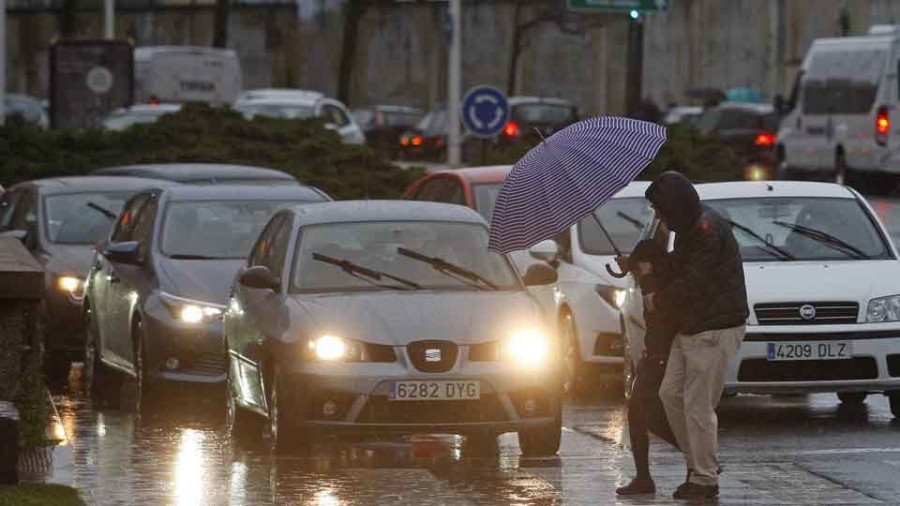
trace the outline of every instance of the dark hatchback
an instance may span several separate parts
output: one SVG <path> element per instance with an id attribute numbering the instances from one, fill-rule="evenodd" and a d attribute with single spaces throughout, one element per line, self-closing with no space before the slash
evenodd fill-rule
<path id="1" fill-rule="evenodd" d="M 48 378 L 53 382 L 63 379 L 68 372 L 70 360 L 80 360 L 84 345 L 84 335 L 81 314 L 81 301 L 83 294 L 85 276 L 89 270 L 95 244 L 106 238 L 124 202 L 133 194 L 159 182 L 147 179 L 84 176 L 36 180 L 18 184 L 8 189 L 0 198 L 0 233 L 19 237 L 45 269 L 46 296 L 44 310 L 46 337 L 45 365 Z"/>
<path id="2" fill-rule="evenodd" d="M 135 165 L 104 168 L 93 171 L 92 175 L 139 177 L 171 181 L 188 184 L 232 184 L 255 185 L 297 185 L 301 184 L 292 175 L 275 169 L 238 165 L 203 163 L 180 163 L 172 164 Z"/>
<path id="3" fill-rule="evenodd" d="M 776 156 L 774 146 L 779 124 L 779 118 L 773 106 L 766 104 L 726 102 L 716 107 L 709 109 L 695 122 L 695 126 L 701 133 L 717 135 L 719 139 L 730 147 L 740 160 L 743 178 L 747 180 L 767 180 L 775 178 Z"/>
<path id="4" fill-rule="evenodd" d="M 330 200 L 317 190 L 299 185 L 261 187 L 180 185 L 141 192 L 126 203 L 104 249 L 97 254 L 88 278 L 83 302 L 88 335 L 85 353 L 85 385 L 99 402 L 116 402 L 122 374 L 135 377 L 139 392 L 145 394 L 162 380 L 198 383 L 218 383 L 225 380 L 227 357 L 222 335 L 221 319 L 228 296 L 229 285 L 260 232 L 273 213 L 283 206 Z"/>
<path id="5" fill-rule="evenodd" d="M 405 106 L 383 105 L 376 105 L 354 111 L 353 114 L 365 134 L 366 144 L 373 148 L 393 153 L 399 150 L 401 136 L 406 130 L 415 126 L 420 120 L 424 113 L 419 109 Z"/>

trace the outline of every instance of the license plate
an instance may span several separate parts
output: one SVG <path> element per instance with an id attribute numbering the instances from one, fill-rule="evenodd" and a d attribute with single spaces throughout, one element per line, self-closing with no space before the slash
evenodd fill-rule
<path id="1" fill-rule="evenodd" d="M 852 358 L 852 342 L 836 341 L 829 341 L 825 342 L 790 342 L 768 343 L 767 350 L 767 360 L 772 361 L 818 360 L 831 360 L 848 359 Z"/>
<path id="2" fill-rule="evenodd" d="M 480 381 L 459 381 L 443 380 L 441 381 L 396 381 L 391 383 L 389 399 L 395 401 L 452 400 L 476 400 L 480 398 Z"/>

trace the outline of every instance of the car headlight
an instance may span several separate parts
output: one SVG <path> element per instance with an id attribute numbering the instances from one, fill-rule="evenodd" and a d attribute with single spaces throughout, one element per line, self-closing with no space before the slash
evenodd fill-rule
<path id="1" fill-rule="evenodd" d="M 609 304 L 614 308 L 621 309 L 625 304 L 627 296 L 627 290 L 607 285 L 596 285 L 596 292 Z"/>
<path id="2" fill-rule="evenodd" d="M 514 361 L 522 365 L 529 366 L 536 366 L 545 362 L 549 353 L 549 345 L 547 339 L 541 332 L 534 330 L 524 330 L 516 333 L 507 341 L 505 347 L 506 355 Z"/>
<path id="3" fill-rule="evenodd" d="M 81 278 L 73 276 L 62 276 L 57 279 L 57 286 L 59 290 L 69 295 L 74 299 L 79 300 L 83 297 L 84 291 L 84 280 Z"/>
<path id="4" fill-rule="evenodd" d="M 173 316 L 184 323 L 191 324 L 207 323 L 213 321 L 222 317 L 225 306 L 217 304 L 178 297 L 164 292 L 160 292 L 160 297 Z"/>
<path id="5" fill-rule="evenodd" d="M 869 301 L 866 316 L 866 322 L 873 323 L 881 322 L 900 321 L 900 294 L 891 296 L 873 299 Z"/>
<path id="6" fill-rule="evenodd" d="M 314 339 L 308 341 L 306 359 L 332 362 L 336 361 L 355 362 L 363 361 L 362 350 L 361 343 L 334 335 L 326 334 Z"/>

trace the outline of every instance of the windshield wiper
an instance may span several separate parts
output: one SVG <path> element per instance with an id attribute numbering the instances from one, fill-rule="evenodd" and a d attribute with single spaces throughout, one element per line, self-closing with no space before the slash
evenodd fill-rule
<path id="1" fill-rule="evenodd" d="M 205 256 L 207 255 L 185 254 L 173 254 L 168 257 L 175 260 L 213 260 L 217 257 Z"/>
<path id="2" fill-rule="evenodd" d="M 87 202 L 86 206 L 99 212 L 112 221 L 117 218 L 117 214 L 111 211 L 100 205 L 93 202 Z"/>
<path id="3" fill-rule="evenodd" d="M 640 220 L 635 218 L 628 214 L 622 211 L 619 211 L 615 214 L 632 225 L 637 229 L 641 231 L 646 227 L 646 223 Z"/>
<path id="4" fill-rule="evenodd" d="M 753 238 L 765 245 L 764 251 L 784 261 L 789 261 L 796 260 L 796 257 L 792 254 L 785 250 L 776 246 L 760 235 L 749 228 L 733 221 L 727 221 L 731 226 L 744 232 Z"/>
<path id="5" fill-rule="evenodd" d="M 371 280 L 380 281 L 384 278 L 390 279 L 413 289 L 422 289 L 422 286 L 415 282 L 380 271 L 367 268 L 345 259 L 340 259 L 314 252 L 312 256 L 314 260 L 330 264 L 339 267 L 346 273 L 380 287 L 394 289 L 405 289 L 399 286 L 376 283 Z"/>
<path id="6" fill-rule="evenodd" d="M 836 250 L 858 259 L 869 260 L 871 257 L 854 246 L 835 236 L 819 230 L 804 226 L 780 221 L 772 221 L 773 224 L 792 230 L 808 238 L 821 243 Z"/>
<path id="7" fill-rule="evenodd" d="M 497 286 L 476 272 L 464 268 L 448 262 L 442 258 L 436 257 L 430 257 L 409 249 L 398 247 L 398 254 L 402 255 L 415 260 L 430 264 L 436 270 L 457 279 L 456 275 L 471 282 L 470 285 L 482 290 L 489 289 L 494 290 L 498 290 Z"/>

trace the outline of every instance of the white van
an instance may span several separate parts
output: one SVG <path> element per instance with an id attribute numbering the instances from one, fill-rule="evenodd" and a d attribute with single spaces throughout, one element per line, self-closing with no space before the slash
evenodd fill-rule
<path id="1" fill-rule="evenodd" d="M 779 106 L 784 115 L 776 141 L 780 175 L 784 179 L 820 171 L 836 182 L 844 184 L 848 175 L 860 174 L 867 185 L 873 188 L 885 184 L 895 184 L 900 178 L 900 147 L 892 123 L 900 112 L 895 109 L 898 102 L 898 53 L 900 49 L 900 26 L 873 26 L 867 36 L 823 39 L 818 39 L 813 42 L 804 60 L 790 97 Z"/>
<path id="2" fill-rule="evenodd" d="M 216 105 L 231 104 L 236 100 L 241 90 L 241 67 L 235 50 L 189 46 L 147 46 L 135 48 L 134 53 L 135 77 L 135 103 L 144 104 L 153 101 L 163 103 L 204 102 Z"/>

